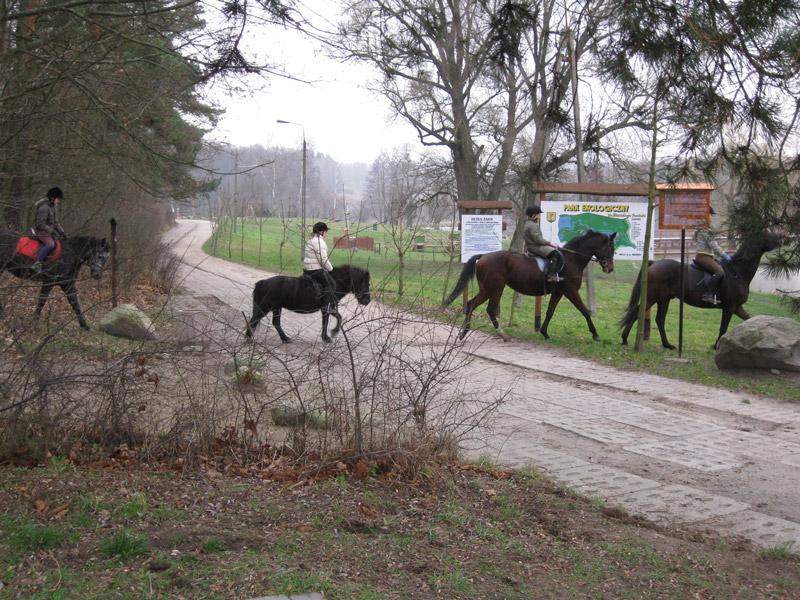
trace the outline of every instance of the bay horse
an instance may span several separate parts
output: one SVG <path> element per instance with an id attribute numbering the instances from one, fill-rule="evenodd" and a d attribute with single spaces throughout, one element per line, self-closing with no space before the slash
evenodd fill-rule
<path id="1" fill-rule="evenodd" d="M 472 256 L 464 266 L 455 287 L 443 304 L 447 307 L 464 290 L 472 277 L 476 278 L 479 288 L 478 293 L 467 303 L 465 321 L 460 334 L 460 340 L 465 337 L 470 328 L 471 317 L 473 310 L 488 299 L 487 312 L 498 335 L 506 342 L 511 339 L 502 329 L 497 320 L 503 289 L 507 286 L 524 295 L 541 296 L 549 292 L 551 296 L 544 321 L 540 330 L 546 340 L 550 337 L 547 332 L 550 321 L 563 295 L 582 313 L 595 342 L 600 340 L 590 314 L 579 293 L 585 267 L 595 257 L 605 273 L 611 273 L 614 268 L 615 233 L 610 235 L 593 231 L 588 231 L 574 238 L 564 245 L 562 249 L 565 264 L 560 274 L 562 282 L 546 282 L 545 275 L 535 259 L 522 254 L 504 250 Z"/>
<path id="2" fill-rule="evenodd" d="M 722 314 L 718 336 L 714 348 L 728 328 L 731 319 L 734 314 L 744 320 L 751 318 L 743 307 L 749 296 L 749 286 L 758 269 L 762 254 L 782 246 L 785 240 L 781 235 L 765 231 L 760 233 L 750 242 L 739 248 L 732 256 L 732 261 L 723 261 L 724 276 L 719 285 L 717 293 L 719 304 L 712 304 L 701 299 L 706 290 L 697 290 L 689 289 L 689 264 L 684 265 L 683 289 L 685 303 L 692 306 L 707 309 L 721 308 Z M 665 323 L 669 306 L 671 300 L 680 297 L 680 280 L 681 262 L 671 259 L 663 259 L 658 261 L 650 261 L 647 273 L 647 296 L 646 309 L 649 310 L 653 304 L 657 305 L 656 321 L 661 338 L 662 346 L 673 351 L 676 347 L 668 341 L 665 330 Z M 638 318 L 641 290 L 640 278 L 634 284 L 626 312 L 618 324 L 622 332 L 622 345 L 627 345 L 628 334 Z"/>
<path id="3" fill-rule="evenodd" d="M 99 280 L 110 256 L 111 246 L 109 241 L 88 236 L 73 236 L 60 241 L 60 254 L 57 246 L 43 263 L 41 271 L 37 272 L 33 267 L 35 254 L 31 256 L 17 251 L 18 247 L 22 250 L 27 245 L 35 249 L 36 241 L 11 230 L 0 228 L 0 272 L 7 271 L 19 278 L 42 283 L 34 318 L 39 318 L 51 291 L 56 285 L 61 288 L 77 317 L 80 326 L 87 331 L 92 330 L 84 319 L 77 297 L 76 283 L 81 266 L 88 265 L 92 278 Z"/>
<path id="4" fill-rule="evenodd" d="M 329 318 L 332 314 L 336 320 L 336 325 L 331 333 L 334 337 L 339 331 L 341 326 L 341 315 L 335 310 L 331 312 L 321 309 L 329 302 L 312 280 L 303 276 L 297 277 L 278 275 L 257 282 L 254 287 L 252 315 L 246 328 L 246 337 L 251 339 L 261 319 L 271 312 L 273 325 L 284 343 L 292 341 L 281 328 L 281 312 L 283 308 L 300 313 L 312 313 L 322 310 L 322 340 L 326 342 L 332 341 L 327 332 Z M 370 275 L 367 270 L 353 266 L 335 266 L 330 273 L 335 283 L 334 295 L 337 303 L 350 292 L 354 294 L 359 304 L 367 306 L 370 302 Z"/>

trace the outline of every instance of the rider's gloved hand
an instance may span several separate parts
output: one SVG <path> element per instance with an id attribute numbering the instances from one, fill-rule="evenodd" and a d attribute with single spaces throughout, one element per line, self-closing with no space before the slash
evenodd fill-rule
<path id="1" fill-rule="evenodd" d="M 732 259 L 727 253 L 723 253 L 722 257 L 724 261 L 731 261 Z"/>

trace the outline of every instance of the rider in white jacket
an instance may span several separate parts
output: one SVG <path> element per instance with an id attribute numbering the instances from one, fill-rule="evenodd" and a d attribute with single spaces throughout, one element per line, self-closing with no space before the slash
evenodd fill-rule
<path id="1" fill-rule="evenodd" d="M 336 307 L 336 299 L 334 294 L 335 282 L 329 273 L 334 269 L 329 260 L 327 245 L 324 238 L 328 230 L 327 224 L 323 222 L 317 222 L 312 229 L 312 234 L 306 245 L 303 259 L 304 273 L 322 285 L 324 295 L 330 299 L 323 310 L 334 311 Z"/>

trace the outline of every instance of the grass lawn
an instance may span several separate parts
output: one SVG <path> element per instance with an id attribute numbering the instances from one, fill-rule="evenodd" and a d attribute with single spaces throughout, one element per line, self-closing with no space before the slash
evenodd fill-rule
<path id="1" fill-rule="evenodd" d="M 524 297 L 519 308 L 515 306 L 514 293 L 507 288 L 502 300 L 500 322 L 506 332 L 513 337 L 537 343 L 556 345 L 578 355 L 615 367 L 644 371 L 685 380 L 796 401 L 800 400 L 800 386 L 795 374 L 774 375 L 768 371 L 728 372 L 716 368 L 712 346 L 718 335 L 721 311 L 685 306 L 681 360 L 676 362 L 677 351 L 662 349 L 653 317 L 652 336 L 641 354 L 622 346 L 617 324 L 627 305 L 640 264 L 634 261 L 617 261 L 615 271 L 607 276 L 595 264 L 596 315 L 593 319 L 602 341 L 593 343 L 582 315 L 565 299 L 561 300 L 549 328 L 550 340 L 545 340 L 534 328 L 534 298 Z M 352 264 L 369 269 L 372 279 L 373 298 L 383 303 L 399 303 L 409 308 L 439 306 L 443 298 L 453 287 L 461 267 L 459 256 L 452 258 L 445 252 L 413 251 L 417 236 L 424 235 L 427 243 L 447 240 L 447 232 L 429 231 L 405 233 L 402 241 L 409 249 L 404 255 L 402 269 L 391 231 L 380 225 L 360 224 L 350 226 L 350 235 L 369 236 L 375 239 L 376 252 L 334 249 L 334 238 L 344 235 L 343 223 L 329 223 L 328 245 L 333 264 Z M 301 232 L 296 223 L 284 228 L 280 219 L 264 219 L 260 223 L 249 219 L 244 226 L 239 221 L 235 234 L 227 228 L 206 243 L 205 250 L 216 256 L 285 274 L 299 274 L 302 270 L 300 256 Z M 777 295 L 751 292 L 746 308 L 751 316 L 762 314 L 794 318 Z M 666 325 L 668 338 L 677 347 L 679 339 L 679 302 L 672 301 Z M 475 310 L 472 327 L 486 331 L 493 331 L 483 304 Z M 458 300 L 441 315 L 459 326 L 462 321 Z M 546 312 L 548 297 L 544 297 L 542 313 Z M 636 328 L 631 331 L 630 344 L 635 340 Z M 731 327 L 741 322 L 734 316 Z M 307 218 L 309 224 L 317 219 Z"/>

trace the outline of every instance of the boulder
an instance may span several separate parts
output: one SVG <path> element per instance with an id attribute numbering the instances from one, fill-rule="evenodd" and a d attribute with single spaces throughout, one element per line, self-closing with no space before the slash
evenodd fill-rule
<path id="1" fill-rule="evenodd" d="M 773 369 L 800 372 L 800 322 L 789 318 L 758 315 L 732 328 L 721 337 L 717 345 L 715 360 L 718 369 L 754 368 Z"/>
<path id="2" fill-rule="evenodd" d="M 109 311 L 100 321 L 98 325 L 99 330 L 110 335 L 135 340 L 142 340 L 153 339 L 156 337 L 152 322 L 147 316 L 135 306 L 130 304 L 121 304 Z"/>

